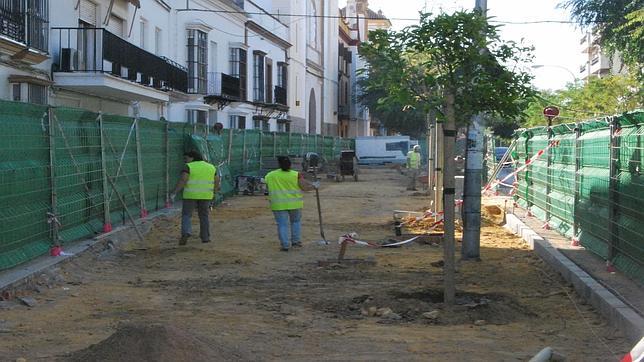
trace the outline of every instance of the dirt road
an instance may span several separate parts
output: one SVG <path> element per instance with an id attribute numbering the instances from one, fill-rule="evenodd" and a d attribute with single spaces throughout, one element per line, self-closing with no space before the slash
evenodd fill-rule
<path id="1" fill-rule="evenodd" d="M 560 279 L 516 238 L 490 222 L 482 231 L 482 261 L 459 263 L 457 277 L 458 305 L 450 308 L 441 303 L 442 268 L 435 263 L 443 259 L 440 246 L 415 243 L 397 249 L 350 247 L 346 257 L 374 260 L 376 265 L 318 265 L 318 261 L 337 257 L 338 243 L 325 246 L 311 243 L 319 238 L 314 193 L 306 195 L 303 223 L 304 248 L 280 253 L 273 219 L 264 196 L 243 196 L 232 198 L 215 211 L 212 244 L 201 244 L 196 237 L 184 247 L 177 247 L 178 219 L 156 220 L 154 229 L 147 237 L 148 250 L 137 250 L 135 242 L 113 250 L 89 252 L 62 267 L 55 275 L 43 276 L 40 291 L 27 294 L 37 301 L 35 308 L 5 302 L 0 309 L 0 360 L 14 361 L 22 356 L 30 361 L 64 359 L 68 354 L 107 339 L 121 322 L 168 324 L 202 337 L 213 345 L 235 348 L 247 360 L 310 360 L 524 361 L 548 345 L 574 361 L 614 361 L 630 348 L 621 334 L 613 330 Z M 324 182 L 321 190 L 326 236 L 337 241 L 338 235 L 354 231 L 367 240 L 385 240 L 393 236 L 391 209 L 421 210 L 427 199 L 405 192 L 405 179 L 393 170 L 369 169 L 364 171 L 359 182 Z M 222 353 L 221 360 L 232 359 Z"/>

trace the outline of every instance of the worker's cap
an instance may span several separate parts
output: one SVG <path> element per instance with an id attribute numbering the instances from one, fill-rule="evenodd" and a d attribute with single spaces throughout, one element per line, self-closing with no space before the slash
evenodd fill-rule
<path id="1" fill-rule="evenodd" d="M 420 150 L 420 146 L 418 145 L 414 145 L 413 148 L 415 150 Z"/>

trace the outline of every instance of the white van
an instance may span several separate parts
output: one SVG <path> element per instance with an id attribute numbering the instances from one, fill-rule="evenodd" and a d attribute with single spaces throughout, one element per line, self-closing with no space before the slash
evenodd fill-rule
<path id="1" fill-rule="evenodd" d="M 356 154 L 359 164 L 383 164 L 388 163 L 401 164 L 405 164 L 407 152 L 412 149 L 414 145 L 418 144 L 418 141 L 409 139 L 409 136 L 364 136 L 362 137 L 357 137 L 355 141 L 356 149 Z"/>

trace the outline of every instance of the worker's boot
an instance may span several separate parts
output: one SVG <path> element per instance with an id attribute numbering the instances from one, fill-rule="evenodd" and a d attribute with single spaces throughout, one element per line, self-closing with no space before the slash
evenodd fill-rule
<path id="1" fill-rule="evenodd" d="M 191 235 L 185 235 L 181 236 L 181 237 L 179 241 L 179 245 L 186 245 L 188 240 L 190 236 Z"/>

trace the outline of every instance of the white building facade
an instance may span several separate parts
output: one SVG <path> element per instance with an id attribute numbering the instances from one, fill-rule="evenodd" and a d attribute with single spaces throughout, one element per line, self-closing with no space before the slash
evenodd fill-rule
<path id="1" fill-rule="evenodd" d="M 224 127 L 332 135 L 338 136 L 338 0 L 27 0 L 0 2 L 0 13 L 10 26 L 0 27 L 0 99 L 73 107 L 114 114 L 213 125 L 220 122 Z M 23 14 L 13 19 L 6 14 Z"/>

